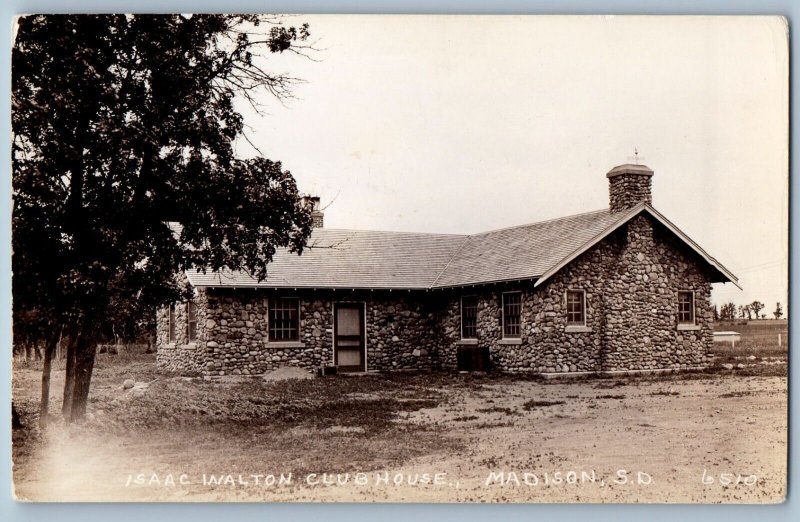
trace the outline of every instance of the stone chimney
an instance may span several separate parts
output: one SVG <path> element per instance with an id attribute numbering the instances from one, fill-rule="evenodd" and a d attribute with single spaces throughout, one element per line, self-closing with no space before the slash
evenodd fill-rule
<path id="1" fill-rule="evenodd" d="M 301 205 L 311 209 L 312 225 L 313 228 L 323 228 L 324 222 L 324 216 L 320 206 L 320 198 L 316 196 L 303 196 L 301 199 Z"/>
<path id="2" fill-rule="evenodd" d="M 609 181 L 610 211 L 613 213 L 628 210 L 643 202 L 652 205 L 652 196 L 651 189 L 653 172 L 648 166 L 633 164 L 623 164 L 615 167 L 606 174 Z"/>

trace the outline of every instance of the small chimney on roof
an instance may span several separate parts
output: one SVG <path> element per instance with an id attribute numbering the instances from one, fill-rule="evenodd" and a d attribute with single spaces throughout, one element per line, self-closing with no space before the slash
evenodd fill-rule
<path id="1" fill-rule="evenodd" d="M 628 210 L 643 202 L 652 205 L 652 177 L 655 172 L 645 165 L 633 164 L 624 164 L 615 167 L 606 174 L 609 181 L 609 206 L 612 213 Z"/>
<path id="2" fill-rule="evenodd" d="M 301 199 L 301 205 L 311 210 L 312 224 L 312 228 L 323 228 L 324 222 L 324 216 L 320 206 L 320 198 L 316 196 L 303 196 Z"/>

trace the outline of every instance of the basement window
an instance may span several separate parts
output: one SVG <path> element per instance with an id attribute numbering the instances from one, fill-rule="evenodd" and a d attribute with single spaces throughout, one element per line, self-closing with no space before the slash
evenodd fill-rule
<path id="1" fill-rule="evenodd" d="M 566 294 L 566 302 L 567 324 L 569 326 L 585 326 L 586 322 L 585 305 L 585 292 L 582 290 L 568 290 Z"/>
<path id="2" fill-rule="evenodd" d="M 478 300 L 476 296 L 463 296 L 461 299 L 461 339 L 477 339 L 477 320 Z"/>
<path id="3" fill-rule="evenodd" d="M 175 312 L 175 303 L 170 303 L 168 310 L 168 343 L 174 343 L 176 339 Z"/>
<path id="4" fill-rule="evenodd" d="M 269 337 L 270 341 L 299 341 L 299 298 L 271 298 L 268 307 Z"/>
<path id="5" fill-rule="evenodd" d="M 678 291 L 678 324 L 695 324 L 695 319 L 694 292 L 690 291 Z"/>
<path id="6" fill-rule="evenodd" d="M 187 336 L 188 342 L 196 341 L 197 337 L 197 308 L 193 301 L 187 301 Z"/>
<path id="7" fill-rule="evenodd" d="M 503 338 L 521 338 L 521 311 L 522 307 L 521 298 L 521 292 L 508 292 L 502 294 L 502 322 Z"/>

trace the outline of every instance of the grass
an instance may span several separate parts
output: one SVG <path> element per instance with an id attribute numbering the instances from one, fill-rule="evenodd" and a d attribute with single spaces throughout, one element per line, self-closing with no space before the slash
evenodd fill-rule
<path id="1" fill-rule="evenodd" d="M 235 469 L 248 459 L 246 454 L 227 451 L 219 447 L 221 441 L 252 440 L 253 450 L 264 461 L 291 462 L 295 471 L 318 470 L 332 465 L 344 471 L 351 469 L 368 470 L 401 463 L 420 455 L 454 450 L 458 445 L 436 424 L 411 424 L 399 429 L 397 422 L 402 416 L 441 404 L 446 396 L 436 392 L 435 385 L 443 377 L 432 373 L 428 382 L 407 374 L 372 375 L 361 377 L 336 376 L 310 380 L 293 380 L 266 383 L 258 379 L 235 383 L 211 382 L 192 376 L 178 376 L 155 369 L 153 353 L 133 352 L 119 355 L 99 354 L 92 383 L 87 420 L 82 429 L 101 439 L 112 437 L 128 438 L 133 433 L 138 434 L 131 445 L 160 446 L 177 462 L 186 463 L 196 451 L 217 452 L 223 468 Z M 25 428 L 14 432 L 15 467 L 22 465 L 42 441 L 42 434 L 38 426 L 38 389 L 40 373 L 19 367 L 14 373 L 14 402 L 21 415 Z M 60 383 L 54 381 L 50 411 L 60 412 L 63 375 L 60 371 Z M 135 395 L 122 389 L 125 379 L 150 383 L 145 393 Z M 342 437 L 369 442 L 357 445 L 342 444 Z M 469 379 L 460 379 L 454 386 L 476 386 Z"/>
<path id="2" fill-rule="evenodd" d="M 565 401 L 555 400 L 557 401 L 539 400 L 528 400 L 521 407 L 526 411 L 530 411 L 536 408 L 547 407 L 555 406 L 565 404 Z"/>
<path id="3" fill-rule="evenodd" d="M 741 335 L 741 341 L 732 346 L 728 343 L 714 343 L 713 351 L 719 356 L 726 358 L 738 356 L 777 357 L 785 357 L 788 352 L 788 325 L 786 320 L 760 320 L 754 321 L 717 322 L 714 326 L 715 331 L 735 331 Z M 778 334 L 781 334 L 781 345 L 778 344 Z"/>
<path id="4" fill-rule="evenodd" d="M 730 392 L 724 393 L 719 395 L 720 398 L 738 398 L 753 395 L 753 391 L 733 391 L 735 392 Z"/>
<path id="5" fill-rule="evenodd" d="M 650 393 L 651 396 L 680 396 L 680 392 L 667 390 L 660 390 Z"/>
<path id="6" fill-rule="evenodd" d="M 682 461 L 668 461 L 660 476 L 708 457 L 707 444 L 687 448 L 685 440 L 705 441 L 702 437 L 731 437 L 754 463 L 767 451 L 752 442 L 768 440 L 753 429 L 764 427 L 777 434 L 785 419 L 785 379 L 737 379 L 745 370 L 725 370 L 570 381 L 541 381 L 527 377 L 493 374 L 477 377 L 453 373 L 402 373 L 356 377 L 342 376 L 273 382 L 254 379 L 241 382 L 205 381 L 197 376 L 162 373 L 154 367 L 154 355 L 135 352 L 117 355 L 99 354 L 89 404 L 90 419 L 83 425 L 64 427 L 57 424 L 42 438 L 36 423 L 40 372 L 18 364 L 14 371 L 14 403 L 23 415 L 25 430 L 14 430 L 14 479 L 26 491 L 63 493 L 80 476 L 85 494 L 117 499 L 137 492 L 113 487 L 131 471 L 180 472 L 197 478 L 203 473 L 294 472 L 298 477 L 307 473 L 391 470 L 443 470 L 455 477 L 475 478 L 476 489 L 451 491 L 452 500 L 481 501 L 495 494 L 481 486 L 489 469 L 558 469 L 585 464 L 585 455 L 611 466 L 633 446 L 653 453 L 643 461 L 660 462 L 660 455 L 676 453 Z M 238 491 L 188 488 L 188 500 L 328 500 L 335 488 L 311 491 L 299 487 L 283 496 L 268 497 L 260 490 Z M 414 500 L 421 490 L 389 492 L 385 496 L 365 497 L 370 500 Z M 52 410 L 59 412 L 63 370 L 54 373 Z M 574 491 L 555 488 L 546 492 L 551 501 L 574 501 Z M 125 379 L 150 383 L 141 394 L 121 389 Z M 182 500 L 171 491 L 148 489 L 140 494 L 158 494 L 160 500 Z M 351 501 L 360 490 L 342 490 L 340 500 Z M 584 501 L 607 501 L 611 497 L 583 496 Z M 714 404 L 713 415 L 698 405 Z M 765 407 L 747 408 L 751 399 Z M 53 463 L 48 455 L 65 455 Z M 608 434 L 601 444 L 594 435 Z M 57 478 L 70 476 L 70 484 Z M 69 451 L 49 451 L 55 446 Z"/>
<path id="7" fill-rule="evenodd" d="M 501 407 L 493 406 L 495 407 L 484 408 L 480 408 L 475 411 L 482 413 L 500 413 L 511 416 L 514 415 L 519 415 L 519 412 L 511 408 L 505 407 Z"/>
<path id="8" fill-rule="evenodd" d="M 88 428 L 101 437 L 138 435 L 133 445 L 163 444 L 173 459 L 184 461 L 194 448 L 221 452 L 219 460 L 225 463 L 254 457 L 246 452 L 238 456 L 218 449 L 219 441 L 240 438 L 253 441 L 254 448 L 260 448 L 264 440 L 272 441 L 267 449 L 258 450 L 257 458 L 290 462 L 298 469 L 314 469 L 334 465 L 340 469 L 374 468 L 403 463 L 416 457 L 454 451 L 462 444 L 440 422 L 401 424 L 404 417 L 442 406 L 460 395 L 486 391 L 491 395 L 499 384 L 504 387 L 526 383 L 559 388 L 565 383 L 543 380 L 533 375 L 488 374 L 479 376 L 443 373 L 370 375 L 358 378 L 337 376 L 320 379 L 265 383 L 258 379 L 237 383 L 208 382 L 191 373 L 179 377 L 154 367 L 154 354 L 145 353 L 143 347 L 134 347 L 116 354 L 98 353 L 90 396 Z M 735 349 L 715 344 L 716 361 L 712 367 L 701 371 L 587 380 L 582 396 L 571 393 L 558 396 L 567 400 L 528 400 L 521 404 L 507 405 L 502 398 L 490 395 L 485 402 L 491 406 L 457 415 L 451 422 L 477 421 L 485 429 L 510 425 L 487 422 L 486 414 L 502 414 L 505 421 L 520 421 L 520 409 L 526 411 L 576 403 L 580 397 L 593 398 L 592 390 L 610 390 L 596 399 L 636 400 L 635 388 L 652 383 L 688 382 L 734 376 L 787 377 L 787 345 L 777 346 L 777 332 L 785 332 L 785 324 L 767 321 L 745 325 L 717 325 L 718 329 L 736 330 L 742 334 L 742 341 Z M 41 361 L 29 362 L 14 360 L 13 401 L 26 427 L 13 433 L 15 467 L 23 464 L 41 441 L 38 418 Z M 54 380 L 51 390 L 51 412 L 59 413 L 64 361 L 54 361 Z M 132 398 L 120 388 L 126 379 L 150 383 L 146 393 Z M 681 396 L 678 390 L 647 391 L 646 396 L 667 400 Z M 344 447 L 342 437 L 369 442 L 358 447 Z M 723 399 L 747 396 L 746 392 L 730 391 L 718 396 Z M 585 403 L 586 412 L 604 408 L 606 403 Z M 297 438 L 297 433 L 309 434 L 310 439 Z M 613 393 L 624 386 L 627 394 Z M 724 368 L 722 364 L 733 364 L 734 370 Z"/>

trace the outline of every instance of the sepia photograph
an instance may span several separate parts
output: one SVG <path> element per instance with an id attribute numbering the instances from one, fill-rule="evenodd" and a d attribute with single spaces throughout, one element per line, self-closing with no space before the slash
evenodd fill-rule
<path id="1" fill-rule="evenodd" d="M 20 15 L 14 21 L 11 63 L 12 426 L 13 494 L 19 502 L 569 503 L 777 504 L 787 495 L 789 306 L 789 24 L 780 16 L 120 14 Z"/>

